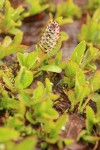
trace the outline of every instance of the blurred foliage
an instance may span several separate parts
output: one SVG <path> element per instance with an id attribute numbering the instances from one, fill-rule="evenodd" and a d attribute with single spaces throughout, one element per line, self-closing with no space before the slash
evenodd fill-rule
<path id="1" fill-rule="evenodd" d="M 23 39 L 23 35 L 21 32 L 19 33 L 15 36 L 13 40 L 10 38 L 12 37 L 6 36 L 2 42 L 1 44 L 0 42 L 0 59 L 1 59 L 6 56 L 16 52 L 21 52 L 27 48 L 27 46 L 23 45 L 21 45 L 22 39 Z"/>
<path id="2" fill-rule="evenodd" d="M 100 5 L 100 0 L 88 0 L 88 2 L 85 7 L 86 9 L 93 10 L 97 9 Z"/>
<path id="3" fill-rule="evenodd" d="M 78 4 L 77 6 L 73 1 L 74 0 L 65 0 L 67 1 L 58 4 L 57 7 L 56 13 L 56 17 L 62 16 L 65 17 L 74 18 L 75 17 L 80 18 L 81 16 L 81 11 L 79 7 L 78 8 Z"/>
<path id="4" fill-rule="evenodd" d="M 19 8 L 14 9 L 11 5 L 9 1 L 10 0 L 6 0 L 5 2 L 4 9 L 5 10 L 3 14 L 3 12 L 0 12 L 0 19 L 1 17 L 0 22 L 0 33 L 8 33 L 16 35 L 17 33 L 22 32 L 18 29 L 19 25 L 20 27 L 22 23 L 21 20 L 21 15 L 24 10 L 22 6 L 17 7 Z"/>
<path id="5" fill-rule="evenodd" d="M 2 9 L 5 2 L 5 0 L 2 0 L 0 3 L 0 11 Z"/>
<path id="6" fill-rule="evenodd" d="M 86 130 L 82 130 L 78 136 L 78 139 L 77 140 L 81 139 L 80 138 L 84 140 L 85 141 L 89 142 L 93 144 L 96 142 L 97 142 L 100 140 L 100 136 L 99 138 L 96 134 L 95 136 L 95 133 L 91 133 L 93 132 L 93 127 L 96 126 L 97 126 L 98 133 L 100 134 L 100 129 L 99 131 L 100 125 L 100 113 L 99 115 L 98 110 L 96 114 L 94 113 L 93 109 L 89 106 L 87 106 L 86 109 Z M 99 105 L 100 103 L 100 96 L 99 98 Z"/>
<path id="7" fill-rule="evenodd" d="M 50 6 L 47 4 L 43 4 L 44 1 L 42 0 L 36 0 L 38 1 L 34 0 L 25 0 L 25 1 L 29 6 L 29 8 L 27 12 L 25 12 L 27 13 L 23 15 L 27 16 L 34 15 L 38 14 L 48 8 Z"/>
<path id="8" fill-rule="evenodd" d="M 81 28 L 81 31 L 80 31 L 78 36 L 79 40 L 79 41 L 84 40 L 89 43 L 94 43 L 92 44 L 98 47 L 100 47 L 99 42 L 100 44 L 100 15 L 99 17 L 100 12 L 100 8 L 98 8 L 94 13 L 92 17 L 91 18 L 88 14 L 87 17 L 86 24 L 83 24 Z"/>

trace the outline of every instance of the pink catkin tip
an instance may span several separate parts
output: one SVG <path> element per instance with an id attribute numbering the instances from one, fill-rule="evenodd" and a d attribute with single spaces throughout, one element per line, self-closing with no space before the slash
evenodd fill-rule
<path id="1" fill-rule="evenodd" d="M 40 41 L 39 45 L 42 51 L 45 51 L 43 52 L 47 53 L 53 50 L 55 47 L 59 38 L 60 28 L 59 24 L 55 21 L 51 21 L 47 26 L 44 33 L 43 34 Z"/>

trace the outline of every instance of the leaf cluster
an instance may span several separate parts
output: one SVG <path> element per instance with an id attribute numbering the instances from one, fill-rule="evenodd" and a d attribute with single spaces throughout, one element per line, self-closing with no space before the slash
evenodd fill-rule
<path id="1" fill-rule="evenodd" d="M 75 17 L 80 18 L 81 16 L 81 11 L 79 7 L 78 8 L 78 4 L 77 6 L 73 1 L 74 0 L 66 0 L 66 1 L 61 3 L 57 5 L 56 16 L 56 17 L 63 16 L 64 18 L 68 18 L 66 17 L 70 18 L 74 18 Z"/>
<path id="2" fill-rule="evenodd" d="M 100 0 L 91 0 L 93 1 L 89 0 L 88 1 L 88 2 L 86 6 L 85 7 L 86 9 L 93 10 L 97 9 L 100 5 Z"/>
<path id="3" fill-rule="evenodd" d="M 94 43 L 92 44 L 98 47 L 99 47 L 100 39 L 100 18 L 99 14 L 100 12 L 100 8 L 98 8 L 94 13 L 92 17 L 89 15 L 87 15 L 87 17 L 86 24 L 83 24 L 81 28 L 81 31 L 80 31 L 78 36 L 79 40 L 79 41 L 84 40 L 89 43 Z"/>
<path id="4" fill-rule="evenodd" d="M 4 12 L 0 12 L 0 19 L 1 17 L 0 22 L 0 33 L 4 33 L 7 34 L 7 33 L 16 35 L 17 33 L 22 32 L 17 28 L 20 27 L 22 23 L 21 18 L 21 14 L 23 13 L 24 9 L 22 6 L 19 6 L 19 7 L 15 9 L 12 7 L 10 2 L 8 1 L 10 0 L 6 0 L 4 4 Z"/>

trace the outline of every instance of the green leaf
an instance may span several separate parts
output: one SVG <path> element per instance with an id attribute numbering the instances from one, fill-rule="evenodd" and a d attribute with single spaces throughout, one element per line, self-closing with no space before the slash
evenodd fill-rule
<path id="1" fill-rule="evenodd" d="M 83 89 L 86 83 L 84 72 L 80 69 L 78 69 L 76 73 L 75 84 L 75 93 L 76 97 L 79 97 L 80 95 L 83 91 Z"/>
<path id="2" fill-rule="evenodd" d="M 17 77 L 16 78 L 16 82 L 15 80 L 16 84 L 15 82 L 16 88 L 21 89 L 27 88 L 32 82 L 33 80 L 33 76 L 32 72 L 27 70 L 25 67 L 21 67 L 20 71 Z"/>
<path id="3" fill-rule="evenodd" d="M 96 11 L 94 13 L 92 18 L 94 19 L 92 20 L 96 20 L 98 23 L 100 20 L 100 15 L 99 17 L 100 11 L 99 7 L 97 10 L 96 8 Z M 100 1 L 99 4 L 100 6 Z"/>
<path id="4" fill-rule="evenodd" d="M 37 52 L 32 52 L 30 53 L 23 53 L 25 54 L 19 53 L 17 54 L 18 60 L 21 66 L 24 66 L 28 68 L 28 69 L 32 69 L 34 67 L 35 63 L 37 60 Z"/>
<path id="5" fill-rule="evenodd" d="M 58 94 L 49 93 L 49 95 L 52 101 L 53 100 L 56 100 L 61 96 Z"/>
<path id="6" fill-rule="evenodd" d="M 69 37 L 67 33 L 66 35 L 66 32 L 60 32 L 62 42 L 63 41 L 67 41 Z"/>
<path id="7" fill-rule="evenodd" d="M 55 65 L 59 65 L 60 62 L 62 58 L 62 52 L 59 52 L 55 58 L 54 63 Z"/>
<path id="8" fill-rule="evenodd" d="M 30 5 L 30 9 L 27 11 L 29 11 L 29 15 L 34 15 L 39 13 L 43 11 L 49 7 L 49 5 L 48 4 L 40 5 L 39 1 L 33 0 L 24 0 Z"/>
<path id="9" fill-rule="evenodd" d="M 14 87 L 13 86 L 11 82 L 8 77 L 4 76 L 3 79 L 3 80 L 8 87 L 9 87 L 12 91 Z"/>
<path id="10" fill-rule="evenodd" d="M 87 132 L 86 130 L 82 130 L 78 135 L 77 140 L 78 142 L 85 134 L 86 136 Z"/>
<path id="11" fill-rule="evenodd" d="M 67 65 L 66 63 L 65 73 L 66 77 L 64 78 L 64 82 L 68 84 L 69 87 L 73 87 L 75 83 L 75 80 L 76 72 L 79 68 L 79 67 L 76 63 L 71 60 L 68 60 Z"/>
<path id="12" fill-rule="evenodd" d="M 7 94 L 5 97 L 4 95 L 0 101 L 0 107 L 3 107 L 3 109 L 7 109 L 8 110 L 12 109 L 16 110 L 17 109 L 19 105 L 18 101 L 13 98 L 9 98 Z"/>
<path id="13" fill-rule="evenodd" d="M 84 53 L 86 49 L 86 43 L 87 42 L 83 41 L 81 42 L 80 42 L 74 50 L 71 57 L 72 61 L 76 62 L 79 66 L 80 65 L 84 55 Z"/>
<path id="14" fill-rule="evenodd" d="M 31 99 L 29 95 L 25 93 L 21 93 L 19 96 L 19 101 L 20 99 L 22 103 L 23 102 L 26 106 L 30 107 L 31 103 L 30 105 L 31 102 Z"/>
<path id="15" fill-rule="evenodd" d="M 63 142 L 64 142 L 66 146 L 72 145 L 74 143 L 73 139 L 64 139 Z"/>
<path id="16" fill-rule="evenodd" d="M 4 127 L 0 127 L 0 142 L 5 142 L 11 140 L 15 140 L 19 138 L 19 132 L 13 129 Z"/>
<path id="17" fill-rule="evenodd" d="M 88 80 L 92 86 L 94 91 L 96 91 L 100 89 L 100 71 L 98 70 L 97 70 L 94 75 L 89 78 Z"/>
<path id="18" fill-rule="evenodd" d="M 57 73 L 61 73 L 62 69 L 59 67 L 55 65 L 44 65 L 46 66 L 42 66 L 39 70 L 48 71 Z"/>
<path id="19" fill-rule="evenodd" d="M 41 101 L 41 96 L 45 95 L 44 94 L 44 89 L 45 91 L 44 85 L 40 82 L 36 83 L 38 84 L 38 88 L 35 89 L 33 93 L 34 103 L 38 102 Z M 40 98 L 40 99 L 39 100 L 39 98 Z M 35 101 L 36 99 L 36 102 Z"/>
<path id="20" fill-rule="evenodd" d="M 100 141 L 100 137 L 96 136 L 88 135 L 84 135 L 82 138 L 84 141 L 94 144 L 95 142 Z"/>
<path id="21" fill-rule="evenodd" d="M 50 137 L 48 137 L 47 136 L 46 141 L 52 144 L 56 143 L 59 139 L 60 141 L 60 136 L 59 135 L 63 126 L 65 126 L 68 120 L 68 115 L 66 114 L 62 115 L 56 122 L 54 121 L 50 121 L 50 120 L 45 123 L 44 128 L 45 132 L 48 133 L 49 133 Z"/>
<path id="22" fill-rule="evenodd" d="M 14 149 L 17 150 L 23 150 L 21 149 L 27 150 L 31 150 L 35 149 L 36 143 L 37 143 L 37 139 L 35 137 L 31 136 L 32 137 L 28 137 L 23 140 L 23 141 L 16 145 Z"/>
<path id="23" fill-rule="evenodd" d="M 11 142 L 11 141 L 6 143 L 5 145 L 7 148 L 7 150 L 15 150 L 13 149 L 18 150 L 22 150 L 23 149 L 27 150 L 31 150 L 35 149 L 37 141 L 37 138 L 33 136 L 28 136 L 30 137 L 24 138 L 23 140 L 19 140 L 21 141 L 17 143 Z"/>
<path id="24" fill-rule="evenodd" d="M 23 35 L 24 34 L 20 33 L 16 35 L 13 40 L 9 37 L 5 37 L 4 41 L 1 43 L 0 44 L 0 59 L 1 59 L 6 56 L 16 52 L 20 52 L 19 51 L 21 52 L 27 48 L 28 47 L 20 44 L 22 41 Z"/>
<path id="25" fill-rule="evenodd" d="M 96 136 L 93 136 L 88 133 L 87 130 L 82 130 L 79 134 L 77 140 L 78 141 L 79 141 L 81 137 L 84 141 L 94 144 L 94 142 L 96 142 L 100 140 L 100 137 Z"/>
<path id="26" fill-rule="evenodd" d="M 87 106 L 86 109 L 86 127 L 88 131 L 88 132 L 92 132 L 94 122 L 93 124 L 93 121 L 95 117 L 95 116 L 94 112 L 90 106 Z"/>
<path id="27" fill-rule="evenodd" d="M 86 82 L 85 76 L 83 70 L 79 69 L 76 74 L 75 83 L 75 89 L 76 103 L 78 103 L 79 101 L 80 105 L 79 103 L 79 108 L 78 108 L 80 111 L 80 108 L 83 102 L 84 98 L 90 94 L 90 86 L 88 82 Z"/>
<path id="28" fill-rule="evenodd" d="M 44 126 L 44 129 L 46 133 L 48 133 L 52 134 L 52 130 L 53 132 L 56 127 L 56 123 L 52 121 L 50 123 L 50 119 L 48 123 L 47 121 Z"/>
<path id="29" fill-rule="evenodd" d="M 93 100 L 95 103 L 96 101 L 97 111 L 97 115 L 99 115 L 100 117 L 100 94 L 96 93 L 94 93 Z"/>
<path id="30" fill-rule="evenodd" d="M 53 120 L 58 118 L 59 116 L 58 112 L 54 109 L 52 108 L 48 108 L 47 106 L 48 110 L 47 108 L 46 111 L 41 114 L 42 117 L 46 119 L 48 119 L 51 120 L 49 119 Z"/>
<path id="31" fill-rule="evenodd" d="M 68 116 L 69 115 L 65 114 L 63 115 L 57 120 L 56 125 L 56 129 L 55 129 L 58 134 L 60 133 L 58 132 L 60 132 L 62 127 L 65 126 L 68 120 Z"/>
<path id="32" fill-rule="evenodd" d="M 27 111 L 26 114 L 26 118 L 31 124 L 35 124 L 35 122 L 33 118 L 32 119 L 32 115 L 31 111 Z"/>
<path id="33" fill-rule="evenodd" d="M 60 68 L 65 69 L 67 64 L 66 63 L 65 61 L 61 61 L 59 65 L 59 67 L 62 67 Z"/>
<path id="34" fill-rule="evenodd" d="M 67 63 L 65 70 L 66 77 L 67 76 L 71 78 L 74 78 L 76 74 L 76 70 L 77 71 L 79 67 L 76 63 L 71 60 L 70 59 Z"/>
<path id="35" fill-rule="evenodd" d="M 75 91 L 74 93 L 74 91 L 70 89 L 71 90 L 65 91 L 64 92 L 68 97 L 68 98 L 71 103 L 71 110 L 73 110 L 76 103 Z"/>
<path id="36" fill-rule="evenodd" d="M 45 81 L 46 86 L 46 90 L 47 92 L 51 92 L 52 94 L 52 85 L 53 85 L 47 77 Z"/>
<path id="37" fill-rule="evenodd" d="M 1 10 L 5 2 L 5 0 L 1 0 L 3 1 L 0 1 L 0 10 Z"/>
<path id="38" fill-rule="evenodd" d="M 72 18 L 68 18 L 58 17 L 55 19 L 60 25 L 71 23 L 73 23 L 73 19 Z"/>
<path id="39" fill-rule="evenodd" d="M 91 45 L 87 50 L 85 55 L 84 56 L 81 66 L 82 66 L 82 68 L 88 67 L 91 65 L 89 64 L 95 61 L 95 60 L 99 58 L 100 54 L 100 51 L 96 48 Z M 92 66 L 93 66 L 93 65 L 92 64 Z"/>

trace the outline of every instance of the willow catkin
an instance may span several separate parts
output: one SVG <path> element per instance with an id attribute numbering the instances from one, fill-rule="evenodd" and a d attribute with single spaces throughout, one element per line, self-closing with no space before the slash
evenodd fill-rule
<path id="1" fill-rule="evenodd" d="M 55 47 L 59 38 L 60 28 L 59 24 L 55 21 L 51 21 L 47 26 L 44 33 L 43 34 L 40 41 L 39 45 L 41 50 L 45 52 L 46 53 L 47 53 L 53 50 Z"/>

